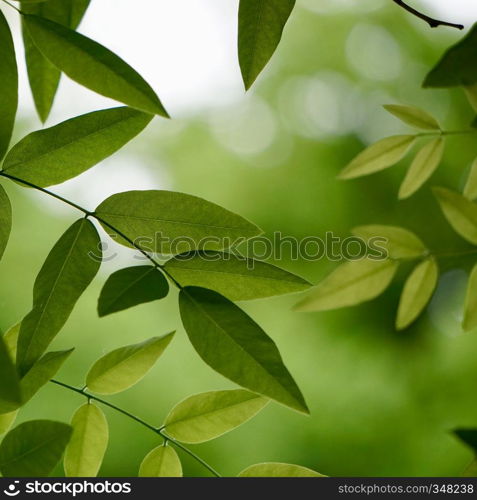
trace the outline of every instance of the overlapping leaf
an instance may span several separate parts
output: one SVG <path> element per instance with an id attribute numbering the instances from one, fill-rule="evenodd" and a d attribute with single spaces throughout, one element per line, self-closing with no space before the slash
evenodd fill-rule
<path id="1" fill-rule="evenodd" d="M 301 466 L 290 464 L 271 462 L 267 463 L 263 463 L 252 465 L 241 472 L 238 476 L 241 477 L 326 477 L 315 471 Z"/>
<path id="2" fill-rule="evenodd" d="M 464 190 L 464 196 L 471 200 L 475 200 L 477 197 L 477 159 L 473 162 Z"/>
<path id="3" fill-rule="evenodd" d="M 7 246 L 11 231 L 12 225 L 12 211 L 10 202 L 7 194 L 2 186 L 0 186 L 0 260 L 4 253 Z"/>
<path id="4" fill-rule="evenodd" d="M 182 477 L 182 468 L 180 460 L 174 449 L 170 446 L 161 445 L 153 450 L 146 456 L 141 464 L 139 472 L 139 477 Z"/>
<path id="5" fill-rule="evenodd" d="M 477 327 L 477 265 L 475 265 L 470 274 L 468 283 L 467 288 L 464 310 L 463 329 L 466 331 L 472 330 L 473 328 Z"/>
<path id="6" fill-rule="evenodd" d="M 16 370 L 14 363 L 6 346 L 2 336 L 0 336 L 0 414 L 10 413 L 15 410 L 22 404 L 22 400 L 20 386 Z"/>

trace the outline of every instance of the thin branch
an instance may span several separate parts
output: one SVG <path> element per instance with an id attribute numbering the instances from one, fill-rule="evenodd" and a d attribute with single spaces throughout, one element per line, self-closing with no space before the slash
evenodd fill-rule
<path id="1" fill-rule="evenodd" d="M 415 16 L 429 24 L 430 28 L 435 28 L 441 26 L 446 26 L 454 28 L 461 30 L 465 28 L 463 25 L 440 20 L 433 18 L 419 11 L 405 3 L 403 0 L 393 0 L 396 4 Z"/>

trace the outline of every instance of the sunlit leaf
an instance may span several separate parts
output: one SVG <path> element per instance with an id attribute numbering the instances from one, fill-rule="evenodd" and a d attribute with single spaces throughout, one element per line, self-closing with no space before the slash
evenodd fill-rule
<path id="1" fill-rule="evenodd" d="M 86 403 L 79 408 L 75 413 L 72 419 L 71 424 L 73 431 L 71 438 L 65 452 L 64 463 L 65 475 L 68 477 L 96 477 L 100 468 L 107 448 L 109 436 L 108 424 L 105 416 L 101 409 L 95 405 L 90 403 Z"/>
<path id="2" fill-rule="evenodd" d="M 4 477 L 47 477 L 59 461 L 71 436 L 72 428 L 68 425 L 58 422 L 46 420 L 34 420 L 20 424 L 8 433 L 0 445 L 0 470 Z"/>
<path id="3" fill-rule="evenodd" d="M 408 152 L 415 142 L 417 136 L 411 135 L 399 135 L 386 138 L 381 140 L 367 148 L 352 160 L 342 171 L 338 177 L 341 179 L 350 179 L 371 174 L 385 169 L 394 165 L 402 159 Z"/>
<path id="4" fill-rule="evenodd" d="M 142 379 L 153 366 L 167 347 L 174 336 L 174 332 L 161 337 L 154 337 L 141 343 L 123 347 L 115 350 L 107 354 L 101 358 L 95 363 L 87 374 L 86 383 L 89 390 L 99 394 L 114 394 L 125 390 L 132 386 Z"/>
<path id="5" fill-rule="evenodd" d="M 112 274 L 106 282 L 101 292 L 98 302 L 98 314 L 100 317 L 138 305 L 160 299 L 164 297 L 168 294 L 169 288 L 168 282 L 164 276 L 159 270 L 152 266 L 136 266 L 119 270 Z"/>
<path id="6" fill-rule="evenodd" d="M 16 361 L 16 355 L 18 338 L 20 330 L 21 323 L 20 322 L 7 330 L 3 337 L 3 340 L 12 361 Z"/>
<path id="7" fill-rule="evenodd" d="M 413 194 L 430 178 L 441 162 L 443 157 L 445 144 L 444 139 L 438 138 L 431 141 L 420 150 L 413 161 L 401 186 L 399 192 L 399 199 L 404 199 L 409 197 Z"/>
<path id="8" fill-rule="evenodd" d="M 466 184 L 464 190 L 464 196 L 470 200 L 475 200 L 477 197 L 477 159 L 473 162 Z"/>
<path id="9" fill-rule="evenodd" d="M 440 126 L 435 118 L 427 112 L 419 108 L 411 106 L 395 105 L 384 105 L 384 107 L 387 111 L 395 116 L 408 125 L 424 130 L 439 130 Z"/>
<path id="10" fill-rule="evenodd" d="M 470 274 L 467 289 L 465 301 L 464 310 L 463 329 L 466 331 L 472 330 L 473 328 L 477 327 L 477 263 L 473 268 Z"/>
<path id="11" fill-rule="evenodd" d="M 295 310 L 304 312 L 329 310 L 356 305 L 373 299 L 383 293 L 392 281 L 398 267 L 398 262 L 391 260 L 378 260 L 362 259 L 343 263 L 313 289 L 309 295 L 295 306 Z"/>
<path id="12" fill-rule="evenodd" d="M 99 269 L 101 256 L 99 235 L 91 222 L 83 218 L 76 222 L 69 228 L 55 245 L 48 256 L 35 281 L 33 293 L 33 310 L 22 320 L 18 342 L 17 364 L 22 374 L 26 373 L 45 351 L 49 344 L 61 329 L 67 320 L 78 299 L 90 283 Z"/>
<path id="13" fill-rule="evenodd" d="M 473 109 L 473 110 L 477 112 L 477 84 L 476 84 L 468 86 L 464 86 L 463 88 L 468 99 L 469 103 Z"/>
<path id="14" fill-rule="evenodd" d="M 191 195 L 168 191 L 150 190 L 146 191 L 130 191 L 114 194 L 99 205 L 96 212 L 105 230 L 109 234 L 119 243 L 132 247 L 131 243 L 120 237 L 108 224 L 113 226 L 130 240 L 146 251 L 168 254 L 177 254 L 201 248 L 218 250 L 230 246 L 241 238 L 250 238 L 261 233 L 259 228 L 245 219 L 215 204 Z"/>
<path id="15" fill-rule="evenodd" d="M 0 414 L 10 413 L 18 408 L 22 404 L 22 400 L 20 387 L 17 373 L 13 362 L 2 337 L 0 335 Z"/>
<path id="16" fill-rule="evenodd" d="M 12 210 L 9 198 L 3 187 L 0 184 L 0 260 L 4 253 L 7 246 L 11 231 L 12 223 Z"/>
<path id="17" fill-rule="evenodd" d="M 238 23 L 238 45 L 239 61 L 245 88 L 249 89 L 274 53 L 281 39 L 284 27 L 295 5 L 295 0 L 240 0 Z"/>
<path id="18" fill-rule="evenodd" d="M 400 227 L 384 225 L 367 225 L 365 226 L 359 226 L 352 229 L 352 234 L 362 239 L 368 244 L 373 244 L 373 246 L 378 246 L 385 249 L 389 257 L 393 259 L 410 259 L 419 257 L 423 255 L 427 252 L 426 246 L 415 234 L 408 230 Z"/>
<path id="19" fill-rule="evenodd" d="M 271 463 L 263 463 L 252 465 L 241 472 L 238 476 L 241 477 L 326 477 L 313 470 L 300 466 L 291 464 L 270 462 Z"/>
<path id="20" fill-rule="evenodd" d="M 37 16 L 29 15 L 24 15 L 23 20 L 34 43 L 43 55 L 53 64 L 72 79 L 97 93 L 122 102 L 127 105 L 145 112 L 164 116 L 168 116 L 158 97 L 146 81 L 134 70 L 119 57 L 98 43 L 82 35 L 59 24 Z"/>
<path id="21" fill-rule="evenodd" d="M 445 188 L 440 187 L 432 189 L 435 195 L 445 216 L 449 223 L 458 234 L 471 243 L 477 246 L 477 205 L 458 193 Z"/>
<path id="22" fill-rule="evenodd" d="M 13 424 L 18 414 L 18 411 L 13 411 L 13 412 L 2 414 L 0 414 L 0 436 L 4 434 L 9 431 L 9 430 Z"/>
<path id="23" fill-rule="evenodd" d="M 152 116 L 131 108 L 121 107 L 93 112 L 68 120 L 50 128 L 34 132 L 23 139 L 10 150 L 5 160 L 3 169 L 9 174 L 42 187 L 61 183 L 82 173 L 114 153 L 142 131 L 151 120 Z"/>
<path id="24" fill-rule="evenodd" d="M 216 292 L 198 287 L 186 287 L 181 290 L 179 300 L 181 317 L 186 331 L 193 346 L 204 361 L 216 371 L 244 388 L 263 395 L 299 411 L 308 413 L 308 408 L 298 387 L 287 369 L 275 344 L 255 322 L 237 306 Z"/>
<path id="25" fill-rule="evenodd" d="M 232 300 L 247 300 L 303 291 L 309 288 L 311 284 L 302 278 L 277 267 L 264 262 L 227 253 L 208 251 L 198 251 L 176 256 L 165 264 L 165 268 L 169 274 L 183 286 L 197 286 L 214 290 Z"/>
<path id="26" fill-rule="evenodd" d="M 141 464 L 139 472 L 139 477 L 182 477 L 182 468 L 180 460 L 174 449 L 170 446 L 161 445 L 153 450 L 146 456 Z"/>
<path id="27" fill-rule="evenodd" d="M 419 316 L 430 300 L 435 289 L 438 280 L 439 270 L 436 262 L 434 258 L 428 258 L 416 267 L 406 281 L 400 300 L 396 323 L 396 328 L 400 330 L 406 328 Z"/>
<path id="28" fill-rule="evenodd" d="M 181 442 L 188 443 L 201 443 L 215 438 L 239 426 L 249 420 L 268 404 L 269 400 L 258 395 L 244 390 L 227 390 L 202 393 L 188 397 L 173 408 L 164 422 L 164 429 L 169 436 Z"/>
<path id="29" fill-rule="evenodd" d="M 18 76 L 15 52 L 13 41 L 9 26 L 4 15 L 0 10 L 0 73 L 2 77 L 2 88 L 0 94 L 0 160 L 2 159 L 9 146 L 14 126 L 18 102 Z"/>

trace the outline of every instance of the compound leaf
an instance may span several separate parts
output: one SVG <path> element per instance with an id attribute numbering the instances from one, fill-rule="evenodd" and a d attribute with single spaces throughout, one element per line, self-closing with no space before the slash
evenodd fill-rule
<path id="1" fill-rule="evenodd" d="M 139 477 L 182 477 L 182 468 L 180 460 L 174 449 L 170 446 L 161 445 L 153 450 L 146 456 L 141 464 L 139 472 Z"/>
<path id="2" fill-rule="evenodd" d="M 440 125 L 434 117 L 427 112 L 419 108 L 411 106 L 395 105 L 384 105 L 383 107 L 390 113 L 405 123 L 416 128 L 423 130 L 440 130 Z"/>
<path id="3" fill-rule="evenodd" d="M 317 472 L 308 468 L 296 465 L 283 463 L 270 462 L 268 463 L 262 463 L 253 465 L 247 468 L 240 473 L 239 473 L 238 477 L 326 477 Z"/>

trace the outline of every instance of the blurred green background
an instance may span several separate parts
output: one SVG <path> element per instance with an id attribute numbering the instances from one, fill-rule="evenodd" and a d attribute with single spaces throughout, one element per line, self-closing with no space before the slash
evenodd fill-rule
<path id="1" fill-rule="evenodd" d="M 401 225 L 417 232 L 432 249 L 439 251 L 467 248 L 445 222 L 427 186 L 408 201 L 397 202 L 397 190 L 409 160 L 383 173 L 356 181 L 338 182 L 335 175 L 368 142 L 407 130 L 381 108 L 382 103 L 418 104 L 438 116 L 447 129 L 466 127 L 473 115 L 461 92 L 421 90 L 420 84 L 429 68 L 460 34 L 449 30 L 433 30 L 386 2 L 349 2 L 336 9 L 331 2 L 300 1 L 275 57 L 252 91 L 235 101 L 186 114 L 170 122 L 155 120 L 145 133 L 112 158 L 69 184 L 81 183 L 83 191 L 98 190 L 98 183 L 114 181 L 118 166 L 129 172 L 130 188 L 166 188 L 201 196 L 243 215 L 260 225 L 270 236 L 275 230 L 294 237 L 323 236 L 327 230 L 344 237 L 357 224 L 382 223 Z M 216 440 L 191 448 L 225 475 L 234 475 L 253 462 L 280 461 L 300 464 L 333 476 L 450 476 L 459 474 L 471 459 L 471 452 L 449 433 L 454 427 L 477 426 L 477 338 L 474 332 L 464 334 L 459 326 L 469 260 L 441 261 L 442 277 L 434 299 L 421 319 L 407 331 L 397 333 L 392 326 L 405 272 L 381 298 L 363 306 L 328 313 L 300 314 L 290 311 L 298 296 L 283 297 L 242 304 L 279 346 L 286 363 L 304 393 L 312 413 L 306 417 L 273 403 L 246 425 Z M 173 404 L 194 393 L 233 386 L 207 367 L 192 349 L 181 326 L 175 290 L 166 299 L 98 320 L 95 301 L 108 274 L 125 264 L 140 263 L 129 249 L 110 246 L 107 251 L 121 254 L 103 265 L 98 277 L 79 302 L 53 348 L 77 348 L 57 378 L 80 387 L 91 362 L 111 349 L 176 329 L 176 338 L 150 374 L 139 385 L 109 400 L 159 426 Z M 14 209 L 14 229 L 6 255 L 1 263 L 0 326 L 4 331 L 30 310 L 33 281 L 52 245 L 79 214 L 52 201 L 45 204 L 44 195 L 6 183 Z M 143 456 L 160 442 L 150 431 L 105 408 L 110 422 L 110 445 L 100 475 L 135 476 Z M 81 397 L 53 385 L 44 388 L 21 412 L 20 419 L 47 418 L 69 421 L 75 408 L 84 402 Z M 445 160 L 430 184 L 461 188 L 477 150 L 473 136 L 451 138 Z M 293 261 L 286 254 L 278 264 L 316 283 L 337 265 L 325 259 L 317 262 Z M 38 126 L 33 114 L 24 113 L 17 138 Z M 203 475 L 207 472 L 183 454 L 186 475 Z M 60 108 L 54 118 L 66 119 Z"/>

